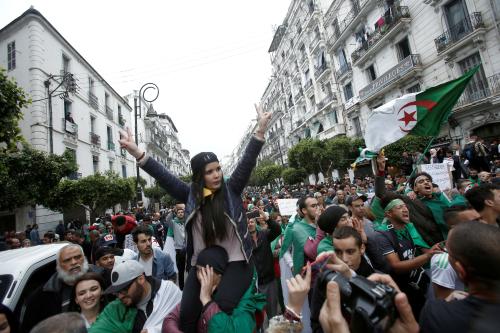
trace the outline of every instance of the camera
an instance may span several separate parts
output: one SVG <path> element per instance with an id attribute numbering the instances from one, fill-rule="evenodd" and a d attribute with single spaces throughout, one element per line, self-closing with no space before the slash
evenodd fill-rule
<path id="1" fill-rule="evenodd" d="M 321 307 L 326 298 L 326 290 L 328 282 L 333 281 L 338 284 L 341 297 L 342 312 L 350 326 L 350 332 L 378 332 L 383 331 L 392 326 L 397 316 L 397 311 L 394 304 L 394 298 L 396 294 L 395 289 L 385 284 L 371 281 L 364 277 L 358 275 L 349 279 L 337 272 L 330 270 L 325 270 L 318 276 L 313 293 L 311 312 L 312 325 L 319 325 L 318 319 Z"/>

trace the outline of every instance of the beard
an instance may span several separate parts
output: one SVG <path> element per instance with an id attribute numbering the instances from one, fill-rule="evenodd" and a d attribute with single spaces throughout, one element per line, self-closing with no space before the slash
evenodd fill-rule
<path id="1" fill-rule="evenodd" d="M 84 262 L 79 273 L 72 274 L 65 271 L 59 266 L 56 267 L 59 279 L 60 279 L 65 283 L 69 285 L 73 285 L 76 281 L 79 278 L 89 271 L 89 266 L 88 262 L 86 258 L 84 258 Z"/>

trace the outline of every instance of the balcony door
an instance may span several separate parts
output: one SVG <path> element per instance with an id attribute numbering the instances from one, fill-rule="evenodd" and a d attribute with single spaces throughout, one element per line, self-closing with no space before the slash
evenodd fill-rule
<path id="1" fill-rule="evenodd" d="M 464 0 L 454 0 L 445 6 L 445 13 L 448 25 L 448 29 L 450 34 L 449 37 L 454 42 L 459 40 L 466 35 L 471 32 L 471 25 L 465 2 Z"/>
<path id="2" fill-rule="evenodd" d="M 477 65 L 481 65 L 478 71 L 474 75 L 468 85 L 463 95 L 465 95 L 468 101 L 469 102 L 473 102 L 486 97 L 490 95 L 489 92 L 488 82 L 485 75 L 482 65 L 481 59 L 479 53 L 475 53 L 459 62 L 460 67 L 463 74 L 464 74 L 471 69 Z"/>

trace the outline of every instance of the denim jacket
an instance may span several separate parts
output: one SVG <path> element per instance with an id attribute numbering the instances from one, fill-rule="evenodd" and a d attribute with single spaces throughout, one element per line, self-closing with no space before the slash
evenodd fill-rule
<path id="1" fill-rule="evenodd" d="M 176 276 L 176 272 L 175 265 L 172 259 L 169 255 L 162 252 L 161 249 L 153 247 L 153 257 L 152 272 L 152 276 L 158 279 L 163 280 L 173 280 Z M 137 254 L 136 260 L 139 261 L 141 255 Z"/>
<path id="2" fill-rule="evenodd" d="M 242 251 L 248 263 L 252 254 L 252 243 L 247 226 L 247 220 L 242 200 L 241 195 L 250 177 L 252 171 L 256 164 L 256 161 L 264 142 L 254 137 L 252 137 L 243 155 L 236 168 L 229 179 L 223 183 L 223 187 L 225 203 L 225 215 L 236 230 L 238 238 L 241 244 Z M 196 205 L 195 194 L 193 193 L 191 184 L 187 184 L 182 181 L 171 173 L 163 166 L 154 159 L 148 157 L 141 167 L 157 181 L 172 197 L 186 204 L 185 210 L 186 222 L 186 244 L 187 264 L 189 265 L 194 251 L 192 241 L 192 222 L 196 214 L 200 207 Z"/>

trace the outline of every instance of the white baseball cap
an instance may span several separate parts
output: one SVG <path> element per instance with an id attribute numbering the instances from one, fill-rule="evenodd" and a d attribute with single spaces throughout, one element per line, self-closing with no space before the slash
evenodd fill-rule
<path id="1" fill-rule="evenodd" d="M 144 268 L 138 261 L 134 260 L 124 260 L 113 268 L 111 275 L 111 279 L 112 285 L 107 288 L 104 293 L 107 294 L 112 294 L 117 293 L 124 289 L 129 287 L 137 277 L 141 276 L 144 272 Z"/>

